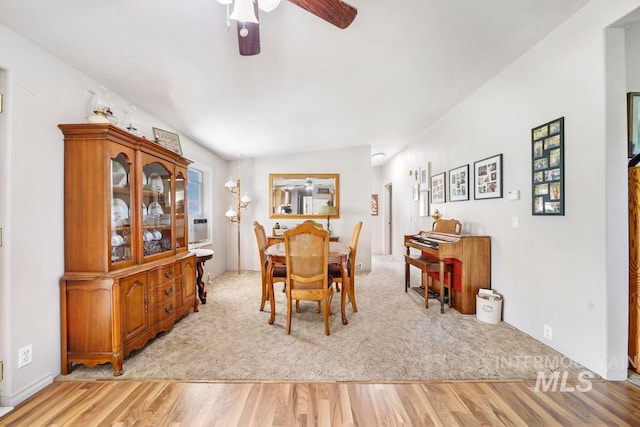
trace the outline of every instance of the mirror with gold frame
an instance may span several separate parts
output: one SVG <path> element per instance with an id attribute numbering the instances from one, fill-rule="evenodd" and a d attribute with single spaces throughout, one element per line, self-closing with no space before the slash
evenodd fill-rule
<path id="1" fill-rule="evenodd" d="M 270 218 L 280 219 L 293 218 L 327 218 L 326 214 L 321 212 L 323 206 L 334 206 L 336 210 L 335 214 L 331 215 L 332 218 L 339 218 L 339 174 L 269 174 Z"/>

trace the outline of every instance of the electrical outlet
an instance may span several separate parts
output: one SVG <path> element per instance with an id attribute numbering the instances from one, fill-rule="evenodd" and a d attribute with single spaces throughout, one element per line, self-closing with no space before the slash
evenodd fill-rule
<path id="1" fill-rule="evenodd" d="M 357 263 L 356 265 L 356 269 L 357 269 L 361 270 L 362 268 L 362 263 Z"/>
<path id="2" fill-rule="evenodd" d="M 545 324 L 544 327 L 544 337 L 550 340 L 552 340 L 552 327 L 548 325 Z"/>
<path id="3" fill-rule="evenodd" d="M 31 344 L 29 345 L 19 349 L 18 364 L 18 368 L 20 368 L 32 362 L 32 346 Z"/>

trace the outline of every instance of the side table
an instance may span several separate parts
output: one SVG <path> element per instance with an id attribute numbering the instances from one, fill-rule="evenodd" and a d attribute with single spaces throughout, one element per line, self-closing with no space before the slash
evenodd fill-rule
<path id="1" fill-rule="evenodd" d="M 197 272 L 196 282 L 198 290 L 198 297 L 200 300 L 201 304 L 206 304 L 206 297 L 207 293 L 205 289 L 205 285 L 203 279 L 202 279 L 204 271 L 203 267 L 205 262 L 213 258 L 214 251 L 209 249 L 197 249 L 193 251 L 196 256 L 196 274 Z M 197 298 L 194 304 L 194 312 L 198 311 L 197 307 L 198 303 Z"/>

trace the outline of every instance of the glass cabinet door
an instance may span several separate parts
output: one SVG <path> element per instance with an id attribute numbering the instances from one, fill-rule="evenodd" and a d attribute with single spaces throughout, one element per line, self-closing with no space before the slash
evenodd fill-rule
<path id="1" fill-rule="evenodd" d="M 176 172 L 175 193 L 175 213 L 176 235 L 176 251 L 183 251 L 187 249 L 188 242 L 186 236 L 186 223 L 187 219 L 185 214 L 186 196 L 186 172 L 181 170 Z"/>
<path id="2" fill-rule="evenodd" d="M 133 258 L 132 241 L 132 219 L 130 213 L 130 208 L 132 205 L 132 194 L 130 183 L 131 162 L 124 153 L 119 153 L 116 157 L 111 159 L 111 219 L 110 250 L 111 264 L 112 268 L 119 268 L 120 264 L 130 263 Z"/>
<path id="3" fill-rule="evenodd" d="M 172 252 L 172 217 L 171 213 L 172 195 L 172 173 L 165 165 L 157 161 L 152 161 L 143 165 L 142 184 L 142 235 L 143 253 L 144 257 L 152 256 L 158 254 Z"/>

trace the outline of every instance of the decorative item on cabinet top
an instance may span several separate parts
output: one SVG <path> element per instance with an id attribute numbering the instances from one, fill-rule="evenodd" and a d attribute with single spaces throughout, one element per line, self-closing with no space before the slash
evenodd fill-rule
<path id="1" fill-rule="evenodd" d="M 181 145 L 178 134 L 167 131 L 153 127 L 153 134 L 156 142 L 160 145 L 178 154 L 182 155 Z"/>

